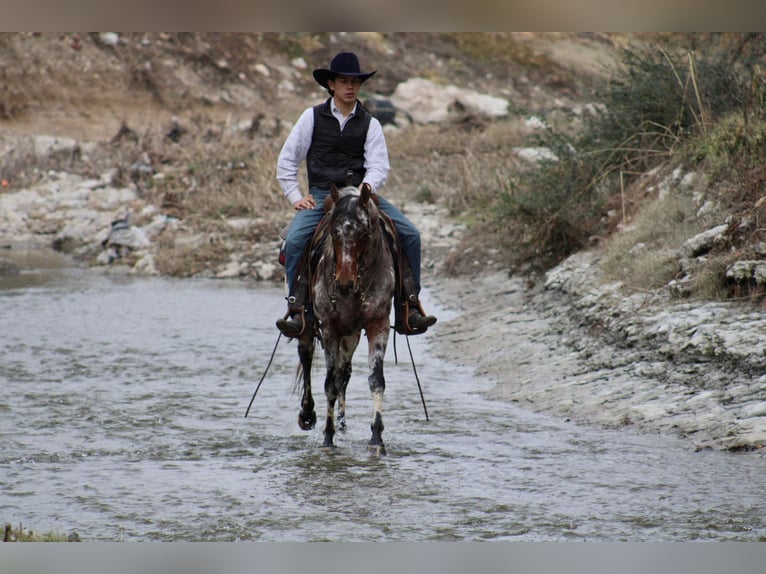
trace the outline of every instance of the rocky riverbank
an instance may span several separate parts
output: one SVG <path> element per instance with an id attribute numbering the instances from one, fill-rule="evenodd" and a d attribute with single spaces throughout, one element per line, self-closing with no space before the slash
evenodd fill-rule
<path id="1" fill-rule="evenodd" d="M 589 252 L 575 255 L 547 274 L 543 285 L 531 287 L 527 282 L 500 272 L 486 274 L 473 280 L 445 279 L 437 282 L 436 297 L 446 306 L 461 310 L 458 318 L 441 326 L 437 348 L 443 357 L 476 366 L 476 374 L 499 381 L 493 393 L 500 398 L 582 423 L 614 428 L 628 426 L 644 432 L 668 432 L 690 440 L 690 447 L 738 450 L 758 450 L 766 443 L 766 318 L 748 306 L 732 303 L 703 303 L 677 302 L 662 294 L 621 296 L 613 285 L 597 286 L 598 253 Z"/>

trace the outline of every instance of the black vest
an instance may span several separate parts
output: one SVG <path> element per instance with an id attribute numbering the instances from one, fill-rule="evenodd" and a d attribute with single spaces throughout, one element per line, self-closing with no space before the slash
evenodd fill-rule
<path id="1" fill-rule="evenodd" d="M 313 107 L 314 123 L 311 146 L 306 157 L 309 187 L 329 188 L 331 183 L 335 183 L 338 187 L 347 185 L 347 172 L 352 171 L 351 185 L 360 186 L 365 174 L 364 163 L 364 148 L 371 115 L 358 101 L 355 114 L 346 124 L 341 133 L 339 121 L 331 113 L 330 98 L 322 104 Z"/>

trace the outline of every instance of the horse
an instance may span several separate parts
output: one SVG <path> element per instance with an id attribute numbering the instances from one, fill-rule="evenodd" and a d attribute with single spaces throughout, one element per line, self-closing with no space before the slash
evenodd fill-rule
<path id="1" fill-rule="evenodd" d="M 385 383 L 383 365 L 390 332 L 390 312 L 396 284 L 396 272 L 393 254 L 381 222 L 385 217 L 377 206 L 369 185 L 364 184 L 360 190 L 351 185 L 339 189 L 333 184 L 324 203 L 325 215 L 312 244 L 317 243 L 312 257 L 315 262 L 309 275 L 313 316 L 298 339 L 299 369 L 302 386 L 301 407 L 298 419 L 300 429 L 309 430 L 315 426 L 316 420 L 311 385 L 311 368 L 316 340 L 320 341 L 324 349 L 326 372 L 324 388 L 327 399 L 323 447 L 333 448 L 336 429 L 335 405 L 338 404 L 338 426 L 345 429 L 346 391 L 352 372 L 351 361 L 364 329 L 368 343 L 369 385 L 373 403 L 370 450 L 379 455 L 386 455 L 382 434 L 384 429 L 382 412 Z M 324 228 L 324 240 L 316 240 Z"/>

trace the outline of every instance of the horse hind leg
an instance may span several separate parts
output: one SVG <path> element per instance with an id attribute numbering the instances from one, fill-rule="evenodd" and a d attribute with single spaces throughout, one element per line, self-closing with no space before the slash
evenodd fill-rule
<path id="1" fill-rule="evenodd" d="M 299 427 L 303 430 L 310 430 L 315 427 L 317 419 L 315 409 L 315 405 L 311 390 L 311 370 L 315 344 L 313 334 L 308 334 L 304 333 L 299 340 L 298 349 L 301 370 L 303 391 L 300 404 L 301 408 L 299 412 L 298 419 Z"/>

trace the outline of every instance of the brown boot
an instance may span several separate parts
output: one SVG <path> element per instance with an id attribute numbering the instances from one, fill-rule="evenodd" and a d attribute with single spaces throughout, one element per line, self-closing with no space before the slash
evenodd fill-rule
<path id="1" fill-rule="evenodd" d="M 303 319 L 303 312 L 298 312 L 292 313 L 288 312 L 284 317 L 277 320 L 276 323 L 277 328 L 281 331 L 281 333 L 290 338 L 299 337 L 303 332 L 305 328 L 305 323 Z"/>
<path id="2" fill-rule="evenodd" d="M 395 318 L 395 327 L 396 332 L 406 335 L 415 335 L 423 333 L 431 326 L 437 322 L 437 317 L 426 315 L 418 298 L 414 295 L 410 295 L 404 302 L 396 301 Z"/>
<path id="3" fill-rule="evenodd" d="M 293 290 L 287 298 L 287 312 L 284 317 L 276 321 L 277 328 L 286 336 L 290 338 L 298 337 L 302 335 L 306 327 L 307 319 L 307 307 L 308 309 L 309 320 L 313 320 L 313 316 L 311 310 L 311 304 L 309 298 L 309 289 L 306 268 L 309 250 L 307 249 L 302 256 L 295 282 Z"/>
<path id="4" fill-rule="evenodd" d="M 425 315 L 421 307 L 419 301 L 417 306 L 410 309 L 407 318 L 407 324 L 414 334 L 425 332 L 428 328 L 437 322 L 437 318 L 435 316 Z"/>

